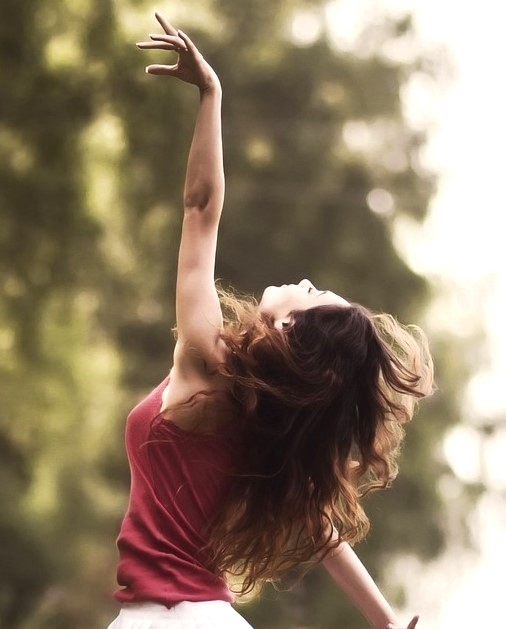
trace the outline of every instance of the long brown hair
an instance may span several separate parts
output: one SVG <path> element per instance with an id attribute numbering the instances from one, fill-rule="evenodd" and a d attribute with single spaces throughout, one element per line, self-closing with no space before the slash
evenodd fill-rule
<path id="1" fill-rule="evenodd" d="M 229 351 L 219 370 L 229 381 L 229 388 L 245 443 L 238 472 L 234 477 L 225 502 L 212 526 L 209 548 L 215 571 L 231 576 L 243 594 L 268 581 L 276 580 L 296 567 L 309 566 L 337 546 L 341 541 L 356 542 L 368 532 L 369 521 L 360 504 L 360 498 L 370 491 L 387 487 L 397 474 L 397 458 L 403 435 L 403 425 L 412 418 L 416 400 L 432 392 L 433 370 L 426 337 L 416 326 L 404 327 L 389 315 L 372 313 L 358 304 L 347 306 L 326 305 L 291 313 L 291 323 L 281 330 L 276 327 L 272 318 L 260 313 L 255 303 L 221 291 L 222 304 L 228 316 L 222 337 Z"/>

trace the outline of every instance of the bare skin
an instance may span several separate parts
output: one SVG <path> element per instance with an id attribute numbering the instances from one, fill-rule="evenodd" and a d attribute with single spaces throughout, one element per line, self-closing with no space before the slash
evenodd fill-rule
<path id="1" fill-rule="evenodd" d="M 182 230 L 178 263 L 176 294 L 176 316 L 178 332 L 170 383 L 163 395 L 162 409 L 181 403 L 197 392 L 219 387 L 220 383 L 210 376 L 204 365 L 212 366 L 223 360 L 224 346 L 219 337 L 223 324 L 221 309 L 215 286 L 214 273 L 218 227 L 224 201 L 224 181 L 221 134 L 221 85 L 216 74 L 187 35 L 175 29 L 160 13 L 154 15 L 165 33 L 150 35 L 151 41 L 137 42 L 140 49 L 153 49 L 178 52 L 178 61 L 172 65 L 152 64 L 145 69 L 148 74 L 174 78 L 196 86 L 200 93 L 200 105 L 189 155 L 184 189 Z"/>
<path id="2" fill-rule="evenodd" d="M 284 323 L 289 323 L 290 319 L 290 312 L 297 310 L 304 310 L 323 305 L 336 305 L 345 307 L 349 306 L 349 302 L 337 294 L 327 290 L 318 290 L 308 279 L 304 279 L 297 284 L 290 284 L 279 286 L 270 286 L 265 289 L 259 305 L 259 310 L 273 316 L 275 320 L 276 327 L 282 328 Z"/>

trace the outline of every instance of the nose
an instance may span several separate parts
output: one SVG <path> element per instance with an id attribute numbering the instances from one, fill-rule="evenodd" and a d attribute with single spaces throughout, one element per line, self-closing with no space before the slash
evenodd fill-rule
<path id="1" fill-rule="evenodd" d="M 302 288 L 310 288 L 310 287 L 314 288 L 313 284 L 307 279 L 304 279 L 300 281 L 298 285 Z"/>

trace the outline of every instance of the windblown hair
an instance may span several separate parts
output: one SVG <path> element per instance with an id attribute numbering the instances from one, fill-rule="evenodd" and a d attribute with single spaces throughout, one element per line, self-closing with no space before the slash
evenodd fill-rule
<path id="1" fill-rule="evenodd" d="M 416 401 L 432 392 L 433 368 L 425 336 L 417 326 L 404 327 L 388 314 L 374 314 L 358 304 L 347 306 L 325 305 L 291 313 L 291 323 L 281 330 L 276 327 L 272 318 L 259 312 L 255 303 L 222 291 L 221 298 L 226 320 L 222 337 L 228 349 L 226 361 L 218 369 L 230 381 L 230 393 L 237 410 L 245 445 L 238 472 L 234 477 L 224 505 L 213 524 L 209 546 L 214 568 L 241 583 L 240 592 L 244 594 L 301 566 L 308 568 L 345 541 L 355 543 L 368 532 L 369 522 L 359 500 L 370 491 L 387 487 L 397 474 L 397 458 L 404 431 L 402 426 L 412 418 Z"/>

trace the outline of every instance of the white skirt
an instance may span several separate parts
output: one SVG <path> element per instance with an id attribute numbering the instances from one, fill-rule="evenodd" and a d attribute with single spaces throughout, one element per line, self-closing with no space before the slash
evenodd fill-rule
<path id="1" fill-rule="evenodd" d="M 215 600 L 216 601 L 192 602 L 182 601 L 169 608 L 157 603 L 131 603 L 123 605 L 117 618 L 109 625 L 108 629 L 254 629 L 228 602 Z"/>

